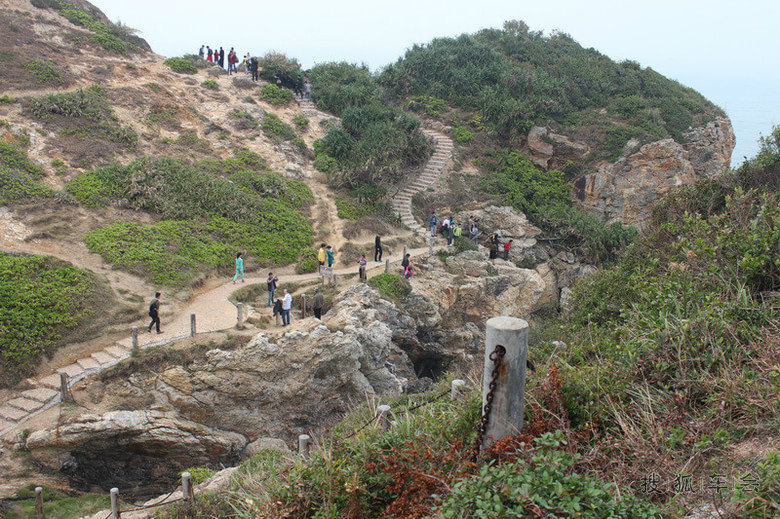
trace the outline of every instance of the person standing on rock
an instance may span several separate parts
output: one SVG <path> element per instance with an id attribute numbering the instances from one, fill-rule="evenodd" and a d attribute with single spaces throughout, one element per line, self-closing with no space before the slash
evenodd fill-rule
<path id="1" fill-rule="evenodd" d="M 375 248 L 374 261 L 377 262 L 381 262 L 383 253 L 383 249 L 381 243 L 381 237 L 378 235 L 376 235 L 375 240 Z"/>
<path id="2" fill-rule="evenodd" d="M 460 238 L 462 235 L 462 228 L 460 224 L 461 223 L 456 223 L 453 232 L 454 237 L 456 238 Z"/>
<path id="3" fill-rule="evenodd" d="M 403 275 L 405 279 L 410 279 L 413 275 L 412 265 L 411 262 L 407 262 L 409 263 L 405 266 Z"/>
<path id="4" fill-rule="evenodd" d="M 284 289 L 284 295 L 282 299 L 282 319 L 283 323 L 282 326 L 290 325 L 290 313 L 292 305 L 293 300 L 287 289 Z"/>
<path id="5" fill-rule="evenodd" d="M 211 63 L 212 61 L 213 63 L 213 53 L 212 49 L 208 46 L 207 47 L 207 56 L 206 61 Z"/>
<path id="6" fill-rule="evenodd" d="M 241 251 L 236 255 L 235 264 L 235 274 L 233 280 L 233 284 L 236 284 L 236 280 L 240 277 L 243 284 L 245 282 L 244 271 L 244 264 Z"/>
<path id="7" fill-rule="evenodd" d="M 314 291 L 314 295 L 312 303 L 312 308 L 314 313 L 314 317 L 321 320 L 322 309 L 324 305 L 324 298 L 320 291 L 319 287 L 315 287 Z"/>
<path id="8" fill-rule="evenodd" d="M 152 327 L 156 325 L 156 333 L 159 334 L 163 333 L 160 329 L 160 320 L 159 313 L 160 301 L 161 293 L 156 291 L 154 300 L 150 304 L 149 311 L 148 313 L 152 320 L 151 321 L 148 327 L 149 333 L 151 333 Z"/>
<path id="9" fill-rule="evenodd" d="M 274 295 L 278 282 L 278 278 L 274 277 L 273 273 L 269 271 L 267 280 L 268 300 L 268 307 L 271 307 L 273 303 Z"/>
<path id="10" fill-rule="evenodd" d="M 225 53 L 224 49 L 221 47 L 220 46 L 219 55 L 219 66 L 224 69 Z"/>
<path id="11" fill-rule="evenodd" d="M 437 227 L 438 221 L 437 217 L 433 211 L 431 215 L 428 220 L 431 233 L 431 237 L 436 237 Z"/>
<path id="12" fill-rule="evenodd" d="M 476 245 L 478 234 L 479 236 L 479 231 L 478 226 L 476 220 L 471 223 L 470 234 L 470 238 L 475 245 Z"/>
<path id="13" fill-rule="evenodd" d="M 251 74 L 251 78 L 254 82 L 258 81 L 258 72 L 259 64 L 257 58 L 253 56 L 249 61 L 249 70 Z"/>
<path id="14" fill-rule="evenodd" d="M 200 58 L 200 59 L 204 59 L 205 55 L 205 45 L 202 45 L 200 49 L 198 54 Z"/>
<path id="15" fill-rule="evenodd" d="M 367 261 L 364 253 L 358 261 L 359 269 L 359 277 L 360 281 L 365 281 L 367 280 L 366 271 Z"/>
<path id="16" fill-rule="evenodd" d="M 228 76 L 235 72 L 237 72 L 236 63 L 237 65 L 238 59 L 235 51 L 232 47 L 228 54 Z"/>
<path id="17" fill-rule="evenodd" d="M 507 261 L 509 260 L 509 253 L 511 248 L 513 244 L 513 239 L 510 239 L 505 243 L 504 248 L 504 260 Z"/>
<path id="18" fill-rule="evenodd" d="M 492 264 L 498 256 L 499 242 L 499 238 L 497 233 L 493 233 L 489 239 L 489 258 Z"/>

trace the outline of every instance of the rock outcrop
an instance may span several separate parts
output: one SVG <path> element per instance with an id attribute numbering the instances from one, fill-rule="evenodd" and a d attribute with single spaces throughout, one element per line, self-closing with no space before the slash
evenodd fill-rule
<path id="1" fill-rule="evenodd" d="M 595 172 L 579 178 L 575 183 L 575 197 L 585 209 L 598 214 L 609 222 L 620 221 L 643 227 L 646 223 L 653 203 L 673 189 L 682 185 L 690 184 L 701 178 L 717 175 L 728 167 L 735 142 L 733 130 L 728 119 L 722 118 L 711 122 L 703 127 L 693 129 L 686 134 L 686 144 L 681 144 L 670 138 L 644 145 L 636 152 L 629 145 L 621 158 L 614 163 L 601 163 Z"/>

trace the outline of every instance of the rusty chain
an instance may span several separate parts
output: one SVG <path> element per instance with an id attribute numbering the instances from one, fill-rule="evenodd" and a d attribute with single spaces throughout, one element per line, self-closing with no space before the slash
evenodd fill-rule
<path id="1" fill-rule="evenodd" d="M 478 431 L 478 435 L 475 447 L 476 455 L 478 455 L 481 446 L 483 442 L 489 420 L 496 388 L 497 388 L 501 365 L 504 357 L 506 353 L 506 349 L 501 345 L 496 345 L 493 351 L 489 354 L 489 359 L 494 362 L 494 366 L 491 375 L 491 380 L 488 386 L 488 391 L 485 397 L 485 402 L 483 407 L 481 419 L 477 427 Z"/>

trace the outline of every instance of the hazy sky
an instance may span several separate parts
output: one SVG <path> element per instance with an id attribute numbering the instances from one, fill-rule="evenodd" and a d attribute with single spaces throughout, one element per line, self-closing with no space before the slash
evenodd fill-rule
<path id="1" fill-rule="evenodd" d="M 780 60 L 778 56 L 777 30 L 780 25 L 780 3 L 775 0 L 635 0 L 631 2 L 612 0 L 445 0 L 392 0 L 381 2 L 346 0 L 262 1 L 234 0 L 226 3 L 191 0 L 91 0 L 113 21 L 120 21 L 138 30 L 158 54 L 173 56 L 196 52 L 202 44 L 235 48 L 239 54 L 261 55 L 273 49 L 298 59 L 305 68 L 326 61 L 365 63 L 374 71 L 398 59 L 414 43 L 426 43 L 436 37 L 455 36 L 491 27 L 500 28 L 505 20 L 524 20 L 532 30 L 548 34 L 555 29 L 569 34 L 584 47 L 592 47 L 616 60 L 631 59 L 697 90 L 729 113 L 738 138 L 732 162 L 736 166 L 756 152 L 759 134 L 768 135 L 773 125 L 780 124 Z"/>

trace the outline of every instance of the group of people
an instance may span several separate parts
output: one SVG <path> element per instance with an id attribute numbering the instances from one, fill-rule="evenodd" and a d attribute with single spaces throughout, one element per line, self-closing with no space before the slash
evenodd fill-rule
<path id="1" fill-rule="evenodd" d="M 210 63 L 213 63 L 224 69 L 227 57 L 227 67 L 228 75 L 231 75 L 239 71 L 239 62 L 241 61 L 240 67 L 249 72 L 252 76 L 253 82 L 258 80 L 259 63 L 256 57 L 252 57 L 249 52 L 240 60 L 233 46 L 226 55 L 223 47 L 216 48 L 212 49 L 210 46 L 202 45 L 198 53 L 199 57 Z"/>
<path id="2" fill-rule="evenodd" d="M 431 237 L 435 237 L 440 232 L 447 241 L 449 247 L 457 237 L 461 237 L 463 233 L 463 228 L 460 222 L 458 222 L 451 216 L 447 217 L 442 221 L 440 226 L 435 211 L 433 211 L 428 219 L 429 226 L 431 233 Z M 469 219 L 466 226 L 469 230 L 469 239 L 476 244 L 477 238 L 480 233 L 477 219 Z"/>

